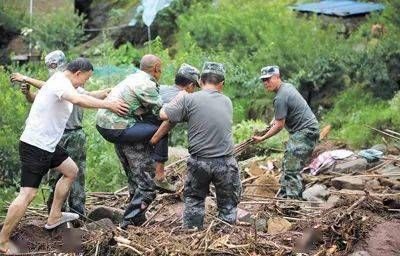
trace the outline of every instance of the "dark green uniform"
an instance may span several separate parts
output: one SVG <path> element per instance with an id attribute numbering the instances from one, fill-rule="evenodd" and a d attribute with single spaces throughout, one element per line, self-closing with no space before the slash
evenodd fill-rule
<path id="1" fill-rule="evenodd" d="M 315 147 L 319 137 L 318 121 L 305 100 L 292 84 L 282 83 L 278 90 L 274 100 L 275 118 L 277 120 L 285 119 L 285 126 L 290 135 L 285 151 L 283 162 L 283 172 L 280 180 L 281 188 L 279 194 L 280 197 L 296 198 L 300 198 L 303 189 L 301 176 L 300 172 L 304 167 Z"/>

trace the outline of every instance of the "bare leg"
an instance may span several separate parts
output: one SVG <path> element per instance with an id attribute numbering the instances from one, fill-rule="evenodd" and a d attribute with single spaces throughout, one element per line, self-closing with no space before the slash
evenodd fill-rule
<path id="1" fill-rule="evenodd" d="M 156 162 L 156 167 L 155 178 L 153 179 L 158 180 L 164 180 L 165 176 L 164 165 L 164 163 L 160 162 Z"/>
<path id="2" fill-rule="evenodd" d="M 58 180 L 55 189 L 54 197 L 47 223 L 50 225 L 55 224 L 61 217 L 61 212 L 62 206 L 68 195 L 69 191 L 76 176 L 78 172 L 78 168 L 74 161 L 70 158 L 68 158 L 60 165 L 56 169 L 64 175 Z"/>
<path id="3" fill-rule="evenodd" d="M 8 248 L 9 239 L 12 232 L 26 212 L 28 206 L 36 195 L 38 188 L 22 187 L 17 198 L 13 201 L 9 207 L 5 220 L 4 224 L 0 233 L 0 253 L 5 252 Z"/>

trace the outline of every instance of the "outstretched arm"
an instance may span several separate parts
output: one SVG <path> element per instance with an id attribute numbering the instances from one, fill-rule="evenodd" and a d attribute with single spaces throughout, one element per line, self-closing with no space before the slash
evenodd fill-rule
<path id="1" fill-rule="evenodd" d="M 72 103 L 80 106 L 84 108 L 101 108 L 108 109 L 113 112 L 117 114 L 122 116 L 125 115 L 129 112 L 129 107 L 126 103 L 121 100 L 112 100 L 114 101 L 103 100 L 97 99 L 88 95 L 82 94 L 65 92 L 60 97 Z"/>
<path id="2" fill-rule="evenodd" d="M 280 119 L 282 120 L 274 120 L 273 125 L 268 131 L 267 133 L 262 136 L 253 136 L 252 138 L 256 143 L 264 141 L 264 140 L 269 138 L 280 132 L 283 128 L 285 124 L 285 119 Z"/>
<path id="3" fill-rule="evenodd" d="M 21 74 L 19 73 L 13 73 L 11 76 L 11 82 L 14 82 L 27 83 L 39 89 L 45 84 L 45 81 L 38 80 Z"/>
<path id="4" fill-rule="evenodd" d="M 93 91 L 88 92 L 87 95 L 91 96 L 98 99 L 105 99 L 108 95 L 111 90 L 111 88 L 107 88 L 105 89 Z"/>

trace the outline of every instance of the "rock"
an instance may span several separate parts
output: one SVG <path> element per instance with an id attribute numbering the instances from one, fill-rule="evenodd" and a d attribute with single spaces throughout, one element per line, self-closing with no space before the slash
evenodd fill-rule
<path id="1" fill-rule="evenodd" d="M 241 222 L 246 222 L 252 224 L 253 224 L 252 218 L 251 217 L 251 213 L 247 211 L 240 208 L 237 208 L 238 212 L 237 210 L 237 220 Z"/>
<path id="2" fill-rule="evenodd" d="M 289 221 L 283 218 L 279 217 L 272 217 L 268 220 L 267 225 L 268 227 L 267 232 L 270 234 L 274 234 L 287 231 L 291 229 L 292 225 Z"/>
<path id="3" fill-rule="evenodd" d="M 267 227 L 267 223 L 266 219 L 260 218 L 258 219 L 256 219 L 255 222 L 256 230 L 258 231 L 265 232 Z"/>
<path id="4" fill-rule="evenodd" d="M 382 174 L 386 175 L 395 173 L 398 174 L 400 173 L 400 167 L 392 164 L 390 164 L 386 166 L 381 170 L 380 169 L 379 173 Z M 389 176 L 388 178 L 390 178 Z"/>
<path id="5" fill-rule="evenodd" d="M 370 254 L 368 252 L 364 251 L 357 251 L 359 252 L 355 252 L 350 255 L 351 256 L 370 256 Z"/>
<path id="6" fill-rule="evenodd" d="M 117 228 L 116 227 L 112 221 L 112 220 L 108 218 L 104 218 L 97 221 L 92 222 L 88 224 L 87 225 L 87 229 L 90 231 L 101 229 L 109 230 L 113 230 Z"/>
<path id="7" fill-rule="evenodd" d="M 358 172 L 362 172 L 366 170 L 368 163 L 366 159 L 362 158 L 356 158 L 358 159 L 348 161 L 341 163 L 337 164 L 334 169 L 335 172 L 341 172 L 341 173 L 353 171 Z"/>
<path id="8" fill-rule="evenodd" d="M 341 189 L 358 190 L 363 190 L 364 188 L 364 182 L 361 178 L 349 176 L 340 176 L 342 177 L 337 177 L 331 180 L 331 185 L 337 189 Z"/>
<path id="9" fill-rule="evenodd" d="M 380 182 L 376 179 L 372 179 L 374 180 L 370 180 L 366 182 L 365 187 L 367 189 L 372 190 L 380 188 L 381 186 Z"/>
<path id="10" fill-rule="evenodd" d="M 387 151 L 387 146 L 384 144 L 377 144 L 373 146 L 372 145 L 371 149 L 379 150 L 380 151 L 384 153 L 384 155 Z"/>
<path id="11" fill-rule="evenodd" d="M 256 195 L 261 196 L 272 197 L 276 194 L 280 187 L 279 182 L 278 176 L 277 176 L 272 173 L 265 173 L 257 179 L 245 189 L 245 193 L 251 195 Z"/>
<path id="12" fill-rule="evenodd" d="M 326 209 L 329 209 L 337 207 L 340 201 L 340 196 L 336 195 L 331 195 L 328 199 L 326 203 L 325 203 L 323 207 Z"/>
<path id="13" fill-rule="evenodd" d="M 330 195 L 329 191 L 328 191 L 326 186 L 321 184 L 317 184 L 305 189 L 302 194 L 303 199 L 312 202 L 324 203 L 326 198 Z"/>
<path id="14" fill-rule="evenodd" d="M 88 218 L 91 220 L 95 221 L 106 218 L 110 219 L 114 224 L 118 224 L 122 221 L 124 212 L 123 210 L 116 208 L 104 206 L 99 206 L 91 210 L 88 214 Z"/>

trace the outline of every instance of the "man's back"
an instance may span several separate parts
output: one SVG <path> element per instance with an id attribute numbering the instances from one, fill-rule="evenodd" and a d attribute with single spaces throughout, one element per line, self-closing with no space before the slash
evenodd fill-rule
<path id="1" fill-rule="evenodd" d="M 103 128 L 112 129 L 125 129 L 137 122 L 136 117 L 143 114 L 158 114 L 157 110 L 161 108 L 162 104 L 162 100 L 159 94 L 159 90 L 158 85 L 154 79 L 148 74 L 142 71 L 139 71 L 127 77 L 112 89 L 107 99 L 121 99 L 130 106 L 130 113 L 126 116 L 120 116 L 108 110 L 103 109 L 99 109 L 96 117 L 97 119 L 97 125 Z"/>
<path id="2" fill-rule="evenodd" d="M 295 89 L 293 85 L 286 83 L 282 83 L 280 87 L 274 100 L 275 114 L 275 119 L 279 120 L 281 119 L 285 119 L 285 125 L 290 134 L 291 133 L 301 130 L 305 128 L 318 128 L 318 122 L 315 116 L 306 102 L 299 92 Z"/>
<path id="3" fill-rule="evenodd" d="M 175 104 L 166 106 L 165 110 L 171 122 L 178 122 L 187 121 L 189 126 L 188 134 L 189 140 L 189 151 L 192 156 L 211 158 L 225 156 L 229 156 L 233 154 L 232 127 L 232 104 L 230 99 L 216 90 L 204 89 L 195 93 L 186 95 Z"/>

